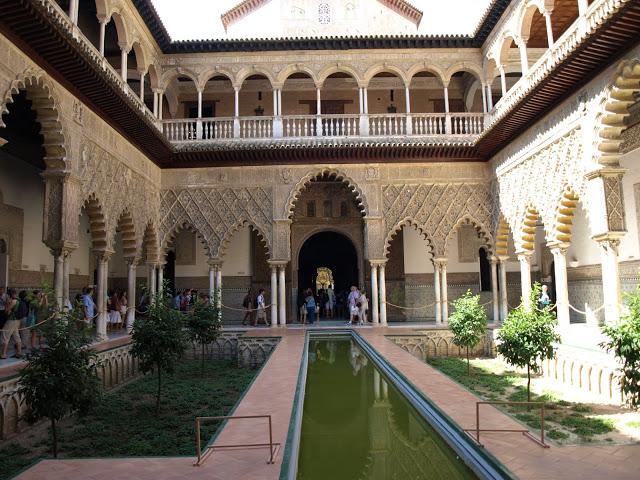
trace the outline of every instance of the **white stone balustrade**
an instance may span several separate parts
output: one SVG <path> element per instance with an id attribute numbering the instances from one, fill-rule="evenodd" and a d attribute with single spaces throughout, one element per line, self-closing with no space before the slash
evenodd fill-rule
<path id="1" fill-rule="evenodd" d="M 262 116 L 258 117 L 224 117 L 214 118 L 162 120 L 162 130 L 167 139 L 172 142 L 212 141 L 236 138 L 247 139 L 332 137 L 381 137 L 404 136 L 416 137 L 425 136 L 464 136 L 477 137 L 484 131 L 485 113 L 417 113 L 403 114 L 370 114 L 364 115 L 369 130 L 362 130 L 361 115 L 290 115 L 279 117 Z M 234 131 L 234 124 L 240 125 L 238 129 Z M 280 129 L 275 127 L 281 125 Z"/>

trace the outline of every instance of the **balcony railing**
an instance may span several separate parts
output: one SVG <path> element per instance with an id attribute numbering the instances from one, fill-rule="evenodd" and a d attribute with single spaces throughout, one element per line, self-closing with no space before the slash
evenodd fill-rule
<path id="1" fill-rule="evenodd" d="M 474 137 L 483 133 L 485 122 L 485 113 L 416 113 L 406 114 L 353 114 L 337 115 L 287 115 L 279 117 L 264 116 L 254 117 L 220 117 L 214 118 L 162 120 L 163 133 L 170 142 L 217 141 L 232 139 L 308 138 L 369 137 L 429 137 L 438 136 L 461 137 Z"/>

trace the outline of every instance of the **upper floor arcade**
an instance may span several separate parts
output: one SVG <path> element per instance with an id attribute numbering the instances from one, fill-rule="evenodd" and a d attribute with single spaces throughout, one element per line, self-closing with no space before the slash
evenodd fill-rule
<path id="1" fill-rule="evenodd" d="M 231 143 L 236 148 L 251 144 L 263 145 L 275 141 L 302 145 L 322 139 L 359 139 L 382 144 L 390 139 L 439 145 L 480 149 L 476 156 L 485 158 L 556 101 L 612 59 L 607 53 L 631 46 L 637 4 L 630 0 L 518 0 L 493 2 L 473 37 L 373 37 L 308 39 L 191 41 L 172 43 L 151 3 L 146 0 L 31 0 L 32 6 L 84 53 L 84 58 L 126 104 L 117 107 L 123 133 L 142 145 L 155 159 L 193 148 L 201 150 Z M 8 18 L 0 22 L 1 31 L 28 38 Z M 525 110 L 522 104 L 537 95 L 539 102 Z M 44 62 L 60 71 L 60 67 L 43 52 Z M 106 100 L 96 98 L 97 109 L 115 116 L 99 103 Z M 74 82 L 81 93 L 91 96 L 102 92 L 84 92 L 81 84 Z"/>

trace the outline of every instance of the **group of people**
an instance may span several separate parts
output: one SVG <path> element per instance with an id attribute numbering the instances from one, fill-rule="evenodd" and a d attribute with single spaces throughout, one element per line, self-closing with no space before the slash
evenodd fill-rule
<path id="1" fill-rule="evenodd" d="M 46 293 L 38 290 L 30 291 L 23 290 L 19 292 L 11 288 L 5 291 L 5 287 L 0 287 L 0 327 L 2 335 L 2 346 L 1 359 L 6 359 L 11 340 L 13 340 L 15 349 L 13 357 L 21 359 L 23 344 L 29 344 L 31 348 L 35 348 L 40 342 L 40 337 L 37 326 L 46 320 L 49 314 L 48 299 Z"/>
<path id="2" fill-rule="evenodd" d="M 107 291 L 107 297 L 105 298 L 107 314 L 107 329 L 117 330 L 125 327 L 128 305 L 127 291 L 115 289 Z M 79 306 L 82 310 L 82 318 L 85 324 L 89 326 L 95 324 L 95 319 L 97 315 L 97 298 L 95 298 L 94 288 L 90 286 L 83 288 L 81 293 L 76 296 L 75 301 L 75 305 Z M 73 305 L 66 305 L 69 310 L 74 309 Z"/>
<path id="3" fill-rule="evenodd" d="M 340 317 L 347 313 L 349 317 L 347 324 L 351 325 L 360 324 L 366 324 L 369 304 L 367 295 L 363 288 L 361 289 L 355 286 L 351 286 L 350 291 L 336 295 L 331 287 L 320 289 L 315 295 L 312 289 L 308 288 L 302 293 L 302 301 L 300 307 L 300 320 L 302 324 L 311 323 L 315 323 L 324 314 L 325 319 L 332 319 L 337 316 Z M 346 306 L 346 312 L 344 310 Z"/>
<path id="4" fill-rule="evenodd" d="M 183 312 L 187 312 L 189 310 L 199 301 L 208 302 L 210 297 L 206 294 L 201 295 L 197 290 L 193 289 L 185 289 L 179 292 L 178 290 L 173 299 L 173 308 L 174 308 Z"/>
<path id="5" fill-rule="evenodd" d="M 267 306 L 265 300 L 265 289 L 258 289 L 258 295 L 254 296 L 253 291 L 250 287 L 247 293 L 243 299 L 242 306 L 245 312 L 245 315 L 242 322 L 242 325 L 248 325 L 256 326 L 261 322 L 268 326 L 269 324 L 266 311 Z"/>

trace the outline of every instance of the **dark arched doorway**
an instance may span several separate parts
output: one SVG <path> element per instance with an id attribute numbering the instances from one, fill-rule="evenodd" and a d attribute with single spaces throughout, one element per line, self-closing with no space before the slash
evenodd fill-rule
<path id="1" fill-rule="evenodd" d="M 348 291 L 351 285 L 358 285 L 358 256 L 355 246 L 349 238 L 339 233 L 331 231 L 325 231 L 313 235 L 306 240 L 300 250 L 298 258 L 298 290 L 300 297 L 305 289 L 311 288 L 316 292 L 316 279 L 318 268 L 324 267 L 330 269 L 333 277 L 334 289 L 337 299 L 342 294 Z"/>

